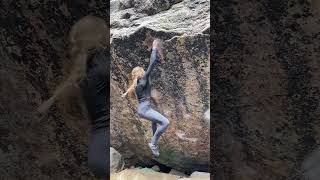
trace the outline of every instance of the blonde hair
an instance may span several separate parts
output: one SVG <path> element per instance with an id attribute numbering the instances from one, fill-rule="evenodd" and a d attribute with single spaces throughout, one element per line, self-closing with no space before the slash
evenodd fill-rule
<path id="1" fill-rule="evenodd" d="M 144 69 L 141 67 L 137 67 L 133 68 L 133 69 L 131 73 L 132 78 L 132 82 L 126 93 L 130 96 L 128 97 L 133 97 L 137 98 L 135 91 L 135 90 L 137 86 L 137 82 L 139 78 L 143 77 L 143 76 L 145 73 Z"/>
<path id="2" fill-rule="evenodd" d="M 65 59 L 69 61 L 64 61 L 63 68 L 63 81 L 56 89 L 51 97 L 46 101 L 39 106 L 38 112 L 44 113 L 58 100 L 64 104 L 64 108 L 66 109 L 73 106 L 66 106 L 71 104 L 71 97 L 82 98 L 80 86 L 81 82 L 86 79 L 87 63 L 90 50 L 100 50 L 104 49 L 108 45 L 107 41 L 109 33 L 109 29 L 107 25 L 103 19 L 97 17 L 91 16 L 85 16 L 74 24 L 71 29 L 69 36 L 70 47 L 69 52 L 70 58 Z"/>

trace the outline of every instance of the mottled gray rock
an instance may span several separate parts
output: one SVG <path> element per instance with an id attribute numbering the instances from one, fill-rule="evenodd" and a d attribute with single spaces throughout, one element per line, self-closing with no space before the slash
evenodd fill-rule
<path id="1" fill-rule="evenodd" d="M 159 166 L 155 165 L 151 168 L 151 169 L 157 172 L 161 171 L 160 170 Z"/>
<path id="2" fill-rule="evenodd" d="M 149 16 L 156 14 L 162 11 L 165 11 L 171 8 L 171 6 L 182 1 L 183 0 L 146 0 L 148 1 L 142 0 L 135 0 L 134 3 L 134 7 L 136 12 L 139 13 L 143 13 L 148 15 Z"/>
<path id="3" fill-rule="evenodd" d="M 164 33 L 158 33 L 160 37 L 167 39 L 165 46 L 166 62 L 160 65 L 153 81 L 155 94 L 154 101 L 157 110 L 169 118 L 171 122 L 170 127 L 159 142 L 161 155 L 157 160 L 162 163 L 180 170 L 188 169 L 189 170 L 194 169 L 205 170 L 208 168 L 209 146 L 209 128 L 203 121 L 203 112 L 208 108 L 209 104 L 207 97 L 209 94 L 209 74 L 208 59 L 209 37 L 205 35 L 185 36 L 174 37 L 170 39 L 170 34 Z M 149 121 L 139 118 L 136 113 L 136 101 L 121 98 L 121 94 L 128 86 L 131 70 L 136 66 L 146 67 L 150 54 L 147 49 L 143 44 L 143 40 L 147 32 L 156 33 L 146 29 L 138 31 L 127 39 L 113 39 L 112 48 L 112 60 L 114 63 L 112 67 L 111 92 L 111 117 L 112 121 L 111 126 L 112 143 L 120 150 L 129 149 L 137 156 L 142 156 L 142 159 L 151 159 L 151 154 L 147 144 L 151 138 L 151 125 Z"/>
<path id="4" fill-rule="evenodd" d="M 135 1 L 133 0 L 119 0 L 119 9 L 121 10 L 130 8 L 134 7 Z"/>
<path id="5" fill-rule="evenodd" d="M 168 0 L 170 8 L 165 11 L 157 13 L 149 17 L 147 14 L 136 12 L 135 8 L 131 8 L 123 10 L 111 10 L 111 32 L 114 37 L 120 37 L 124 36 L 129 35 L 135 32 L 139 29 L 143 27 L 159 31 L 168 32 L 191 34 L 200 33 L 208 30 L 210 22 L 210 18 L 209 11 L 210 9 L 209 0 L 192 0 L 176 1 Z M 130 13 L 130 19 L 123 19 L 124 14 Z M 147 5 L 149 1 L 139 1 Z M 149 2 L 155 2 L 158 0 L 152 1 Z M 164 1 L 166 0 L 159 0 Z M 180 3 L 173 3 L 178 2 Z"/>

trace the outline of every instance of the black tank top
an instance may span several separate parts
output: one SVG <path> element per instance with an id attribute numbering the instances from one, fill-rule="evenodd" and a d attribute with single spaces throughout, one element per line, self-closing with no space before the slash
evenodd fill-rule
<path id="1" fill-rule="evenodd" d="M 138 79 L 136 90 L 136 93 L 139 103 L 146 101 L 149 101 L 151 96 L 151 85 L 150 76 L 146 79 L 142 78 Z"/>
<path id="2" fill-rule="evenodd" d="M 110 117 L 109 112 L 109 103 L 110 91 L 107 85 L 109 84 L 109 68 L 109 60 L 104 52 L 100 51 L 95 51 L 90 53 L 88 62 L 87 67 L 87 79 L 84 84 L 83 88 L 84 96 L 89 117 L 91 120 L 92 127 L 94 130 L 102 128 L 106 128 L 109 127 L 109 121 Z"/>

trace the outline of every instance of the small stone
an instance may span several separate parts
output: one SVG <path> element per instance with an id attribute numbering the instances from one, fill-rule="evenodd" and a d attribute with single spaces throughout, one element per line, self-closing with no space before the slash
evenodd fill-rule
<path id="1" fill-rule="evenodd" d="M 159 166 L 155 165 L 151 168 L 151 169 L 157 172 L 160 172 L 160 170 Z"/>
<path id="2" fill-rule="evenodd" d="M 181 177 L 189 177 L 187 175 L 182 172 L 178 171 L 174 169 L 171 169 L 169 173 L 169 174 L 174 175 Z"/>
<path id="3" fill-rule="evenodd" d="M 189 176 L 192 178 L 209 178 L 210 180 L 210 173 L 204 172 L 200 172 L 196 171 L 194 172 Z"/>

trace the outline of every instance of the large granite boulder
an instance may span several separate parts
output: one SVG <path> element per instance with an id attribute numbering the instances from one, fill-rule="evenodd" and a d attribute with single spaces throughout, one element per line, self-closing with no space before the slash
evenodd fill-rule
<path id="1" fill-rule="evenodd" d="M 115 18 L 110 23 L 119 24 L 127 23 L 127 27 L 115 26 L 111 29 L 113 36 L 111 40 L 111 55 L 112 59 L 111 80 L 111 144 L 124 155 L 125 159 L 139 158 L 144 163 L 153 160 L 182 171 L 189 171 L 196 170 L 207 171 L 209 163 L 209 125 L 205 120 L 203 114 L 208 109 L 209 105 L 209 37 L 206 33 L 209 27 L 209 1 L 192 1 L 186 0 L 172 6 L 169 10 L 159 13 L 151 17 L 147 16 L 134 20 Z M 148 35 L 155 36 L 164 40 L 164 46 L 165 62 L 158 64 L 156 69 L 152 76 L 153 92 L 153 107 L 169 119 L 171 123 L 167 131 L 159 142 L 161 156 L 159 158 L 153 159 L 150 150 L 147 145 L 152 136 L 151 123 L 139 117 L 136 112 L 137 100 L 126 98 L 121 98 L 121 94 L 128 88 L 131 78 L 131 71 L 135 66 L 140 66 L 146 69 L 148 65 L 150 56 L 147 46 Z M 124 10 L 119 10 L 110 13 L 119 18 Z M 180 21 L 182 15 L 186 21 Z"/>

